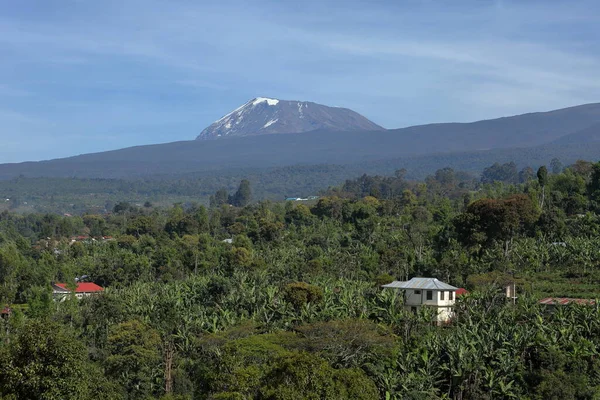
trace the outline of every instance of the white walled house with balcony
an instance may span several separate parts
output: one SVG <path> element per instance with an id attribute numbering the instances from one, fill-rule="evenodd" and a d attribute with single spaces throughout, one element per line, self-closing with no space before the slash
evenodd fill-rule
<path id="1" fill-rule="evenodd" d="M 447 322 L 453 316 L 453 308 L 455 301 L 458 288 L 442 282 L 435 278 L 429 278 L 415 277 L 408 281 L 396 281 L 381 286 L 385 288 L 399 290 L 403 291 L 405 309 L 415 312 L 421 307 L 431 307 L 437 309 L 437 323 Z"/>

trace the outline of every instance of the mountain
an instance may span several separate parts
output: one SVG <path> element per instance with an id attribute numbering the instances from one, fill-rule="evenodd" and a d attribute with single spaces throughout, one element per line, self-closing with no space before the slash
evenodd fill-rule
<path id="1" fill-rule="evenodd" d="M 312 102 L 290 101 L 259 97 L 251 100 L 218 120 L 202 131 L 196 139 L 200 140 L 268 134 L 299 133 L 318 130 L 345 131 L 383 130 L 383 128 L 354 111 L 344 108 L 330 107 Z"/>
<path id="2" fill-rule="evenodd" d="M 392 160 L 410 171 L 417 167 L 424 172 L 424 166 L 440 165 L 436 160 L 471 170 L 477 166 L 486 165 L 509 158 L 515 153 L 514 160 L 533 166 L 545 161 L 548 154 L 558 158 L 565 164 L 580 158 L 591 160 L 600 159 L 600 142 L 590 144 L 586 129 L 592 132 L 600 122 L 600 104 L 589 104 L 550 112 L 528 114 L 476 122 L 425 125 L 393 130 L 334 131 L 322 129 L 296 134 L 269 134 L 238 137 L 234 136 L 227 140 L 198 140 L 136 147 L 46 161 L 11 164 L 0 164 L 0 179 L 9 179 L 22 174 L 28 177 L 57 177 L 110 178 L 150 177 L 159 174 L 203 173 L 210 174 L 232 169 L 267 168 L 300 165 L 306 166 L 318 164 L 363 165 L 380 161 Z M 272 107 L 266 100 L 258 103 L 262 107 Z M 415 157 L 424 157 L 431 161 L 414 161 Z M 559 138 L 570 141 L 566 143 L 556 143 Z"/>

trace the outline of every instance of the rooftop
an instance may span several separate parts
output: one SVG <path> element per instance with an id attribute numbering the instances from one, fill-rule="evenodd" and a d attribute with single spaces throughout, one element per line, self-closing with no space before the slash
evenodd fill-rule
<path id="1" fill-rule="evenodd" d="M 445 290 L 456 291 L 458 288 L 450 285 L 446 283 L 440 281 L 436 278 L 431 278 L 415 277 L 408 281 L 394 281 L 381 287 L 385 288 L 406 289 L 440 290 Z"/>
<path id="2" fill-rule="evenodd" d="M 596 304 L 595 300 L 590 299 L 568 298 L 555 298 L 549 297 L 543 299 L 539 301 L 540 304 L 547 305 L 565 305 L 573 303 L 575 304 L 592 305 Z"/>
<path id="3" fill-rule="evenodd" d="M 99 292 L 104 290 L 105 289 L 95 283 L 89 282 L 79 282 L 81 283 L 77 283 L 77 287 L 76 288 L 75 293 L 84 293 Z M 54 285 L 60 288 L 65 290 L 69 290 L 66 283 L 55 283 Z"/>

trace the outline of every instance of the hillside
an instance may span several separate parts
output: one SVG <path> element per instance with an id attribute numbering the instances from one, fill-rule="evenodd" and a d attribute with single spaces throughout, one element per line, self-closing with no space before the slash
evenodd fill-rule
<path id="1" fill-rule="evenodd" d="M 600 103 L 594 103 L 546 112 L 540 112 L 480 121 L 469 123 L 447 123 L 424 125 L 392 130 L 390 132 L 403 138 L 403 147 L 415 153 L 447 152 L 473 150 L 484 150 L 501 148 L 524 147 L 530 147 L 552 142 L 562 137 L 589 127 L 600 122 Z"/>
<path id="2" fill-rule="evenodd" d="M 600 141 L 600 123 L 596 123 L 583 129 L 570 134 L 564 136 L 553 142 L 559 144 L 581 143 L 585 143 L 594 142 Z"/>
<path id="3" fill-rule="evenodd" d="M 282 135 L 272 134 L 229 138 L 225 140 L 200 140 L 134 147 L 46 161 L 11 164 L 0 164 L 0 179 L 8 179 L 21 175 L 33 177 L 135 178 L 166 174 L 172 175 L 198 172 L 213 173 L 230 169 L 269 168 L 286 166 L 323 164 L 356 165 L 393 159 L 405 159 L 422 156 L 440 166 L 436 160 L 447 160 L 442 166 L 453 166 L 457 163 L 475 166 L 469 170 L 492 164 L 501 155 L 506 155 L 532 163 L 532 159 L 522 155 L 536 153 L 540 161 L 556 157 L 566 162 L 581 158 L 592 160 L 600 158 L 600 149 L 595 145 L 589 145 L 585 135 L 580 133 L 600 122 L 600 104 L 591 104 L 544 113 L 537 113 L 465 124 L 434 124 L 394 130 L 335 132 L 324 130 Z M 569 142 L 551 143 L 562 137 Z M 481 160 L 477 164 L 471 160 Z"/>

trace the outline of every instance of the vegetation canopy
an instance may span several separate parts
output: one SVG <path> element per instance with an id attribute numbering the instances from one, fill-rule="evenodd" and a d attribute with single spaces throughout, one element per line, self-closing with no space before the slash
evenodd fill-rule
<path id="1" fill-rule="evenodd" d="M 492 165 L 480 178 L 445 167 L 422 180 L 410 180 L 402 168 L 388 176 L 366 174 L 321 191 L 319 199 L 280 202 L 256 201 L 250 179 L 228 188 L 215 187 L 210 205 L 180 202 L 164 207 L 152 202 L 141 205 L 120 199 L 109 210 L 69 214 L 0 211 L 0 397 L 8 399 L 85 399 L 96 396 L 113 399 L 589 399 L 600 397 L 600 308 L 598 304 L 600 276 L 600 219 L 597 215 L 600 164 L 580 161 L 566 167 L 557 161 L 549 168 L 515 170 L 512 165 Z M 414 277 L 432 277 L 469 291 L 456 299 L 451 320 L 442 325 L 434 324 L 435 311 L 430 308 L 405 309 L 402 296 L 395 290 L 381 288 L 382 284 Z M 68 295 L 86 281 L 105 288 L 100 294 Z M 55 299 L 52 283 L 65 283 L 66 293 Z M 516 301 L 506 301 L 505 286 L 517 287 Z M 556 305 L 543 305 L 540 298 L 561 298 Z"/>

